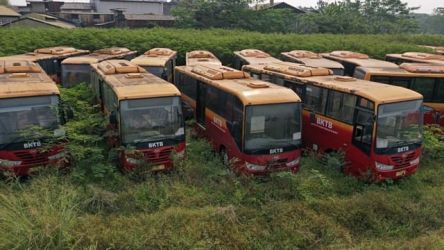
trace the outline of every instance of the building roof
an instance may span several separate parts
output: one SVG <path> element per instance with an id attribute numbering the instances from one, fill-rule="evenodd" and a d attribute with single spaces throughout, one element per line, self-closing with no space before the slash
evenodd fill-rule
<path id="1" fill-rule="evenodd" d="M 20 18 L 9 23 L 4 24 L 1 26 L 7 26 L 14 23 L 27 19 L 42 23 L 53 27 L 59 28 L 72 29 L 77 27 L 73 24 L 66 22 L 62 21 L 56 17 L 48 15 L 35 13 L 31 13 Z"/>
<path id="2" fill-rule="evenodd" d="M 135 21 L 175 21 L 175 17 L 174 16 L 166 15 L 147 14 L 146 14 L 124 14 L 124 16 L 126 20 Z"/>
<path id="3" fill-rule="evenodd" d="M 200 64 L 209 64 L 222 65 L 221 61 L 212 53 L 208 51 L 202 50 L 194 50 L 196 51 L 191 51 L 186 53 L 186 65 L 188 66 Z"/>
<path id="4" fill-rule="evenodd" d="M 154 48 L 150 50 L 149 50 L 142 55 L 131 60 L 131 62 L 136 64 L 140 66 L 154 66 L 163 67 L 167 64 L 169 60 L 176 58 L 177 54 L 177 52 L 167 48 Z"/>
<path id="5" fill-rule="evenodd" d="M 176 67 L 176 70 L 215 87 L 223 90 L 236 96 L 246 105 L 253 105 L 298 102 L 302 101 L 293 91 L 288 88 L 252 78 L 243 72 L 225 66 L 210 64 L 204 65 L 182 66 Z"/>
<path id="6" fill-rule="evenodd" d="M 1 5 L 0 6 L 0 16 L 18 17 L 22 16 L 14 10 L 5 6 Z"/>
<path id="7" fill-rule="evenodd" d="M 0 98 L 28 97 L 29 96 L 58 95 L 59 91 L 56 85 L 38 64 L 29 61 L 13 60 L 0 60 Z"/>
<path id="8" fill-rule="evenodd" d="M 280 62 L 282 61 L 278 59 L 273 57 L 267 53 L 260 50 L 254 49 L 245 49 L 243 50 L 234 52 L 235 55 L 246 63 L 249 64 L 266 64 L 276 62 Z"/>
<path id="9" fill-rule="evenodd" d="M 406 61 L 417 62 L 424 63 L 428 63 L 440 65 L 444 65 L 444 55 L 440 55 L 428 53 L 418 52 L 405 52 L 407 53 L 399 54 L 386 54 L 386 58 L 391 58 L 400 59 Z"/>
<path id="10" fill-rule="evenodd" d="M 113 47 L 109 48 L 106 48 L 97 50 L 90 54 L 82 56 L 72 57 L 66 59 L 62 61 L 62 64 L 88 64 L 97 63 L 105 60 L 116 59 L 120 59 L 137 53 L 137 51 L 132 51 L 127 48 Z"/>
<path id="11" fill-rule="evenodd" d="M 97 64 L 92 64 L 93 70 L 102 76 L 107 84 L 113 89 L 116 95 L 119 100 L 137 99 L 170 96 L 180 96 L 181 94 L 179 90 L 172 84 L 156 76 L 146 72 L 143 68 L 126 60 L 107 60 L 109 61 L 104 61 Z"/>
<path id="12" fill-rule="evenodd" d="M 250 65 L 244 66 L 244 70 L 259 73 L 265 73 L 271 75 L 279 76 L 289 80 L 297 81 L 305 83 L 309 83 L 317 86 L 329 88 L 343 92 L 355 94 L 376 102 L 377 104 L 390 103 L 422 98 L 422 95 L 414 91 L 404 88 L 392 85 L 379 83 L 343 76 L 336 76 L 326 72 L 321 68 L 315 68 L 293 63 L 286 62 L 284 63 L 278 63 L 270 65 Z M 303 70 L 311 72 L 302 74 Z"/>
<path id="13" fill-rule="evenodd" d="M 320 54 L 325 58 L 333 60 L 340 62 L 345 62 L 364 67 L 382 67 L 389 68 L 387 67 L 397 68 L 398 66 L 394 63 L 376 59 L 370 58 L 368 55 L 356 52 L 346 51 L 332 51 L 334 52 L 326 53 L 325 53 Z"/>
<path id="14" fill-rule="evenodd" d="M 283 58 L 292 62 L 300 63 L 308 66 L 315 67 L 321 67 L 335 69 L 344 69 L 344 66 L 338 62 L 324 58 L 320 55 L 320 54 L 309 51 L 297 50 L 292 50 L 294 51 L 286 52 L 282 52 L 281 54 Z"/>
<path id="15" fill-rule="evenodd" d="M 289 9 L 296 13 L 305 13 L 305 11 L 303 9 L 297 8 L 285 2 L 277 2 L 272 4 L 268 3 L 263 4 L 259 4 L 255 7 L 257 10 L 274 9 Z"/>
<path id="16" fill-rule="evenodd" d="M 92 7 L 90 3 L 84 3 L 70 2 L 66 2 L 61 6 L 61 10 L 92 10 Z"/>
<path id="17" fill-rule="evenodd" d="M 57 59 L 61 59 L 73 56 L 85 54 L 90 52 L 87 50 L 81 50 L 70 47 L 57 46 L 59 47 L 54 47 L 42 48 L 34 50 L 33 52 L 22 54 L 0 57 L 0 60 L 24 60 L 36 62 L 36 61 L 50 59 L 54 58 Z"/>

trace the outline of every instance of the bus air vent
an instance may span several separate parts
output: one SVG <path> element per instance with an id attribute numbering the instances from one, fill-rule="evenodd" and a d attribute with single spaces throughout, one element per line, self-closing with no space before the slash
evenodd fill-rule
<path id="1" fill-rule="evenodd" d="M 29 74 L 25 73 L 13 73 L 8 77 L 13 78 L 24 78 L 29 77 Z"/>
<path id="2" fill-rule="evenodd" d="M 97 54 L 112 55 L 118 55 L 130 52 L 130 50 L 126 48 L 121 48 L 113 47 L 115 48 L 110 48 L 100 49 L 93 52 Z"/>
<path id="3" fill-rule="evenodd" d="M 195 59 L 200 58 L 215 58 L 215 57 L 211 52 L 205 51 L 193 51 L 188 53 L 188 58 L 197 58 Z"/>
<path id="4" fill-rule="evenodd" d="M 140 73 L 144 72 L 140 67 L 128 61 L 124 60 L 110 60 L 108 61 L 104 61 L 100 63 L 99 63 L 98 67 L 103 73 L 107 75 L 114 74 L 123 74 L 136 73 Z"/>
<path id="5" fill-rule="evenodd" d="M 219 71 L 211 69 L 207 67 L 199 65 L 198 65 L 194 67 L 193 66 L 192 72 L 202 76 L 209 79 L 214 80 L 222 80 L 223 78 L 223 73 Z"/>
<path id="6" fill-rule="evenodd" d="M 362 59 L 369 59 L 369 56 L 365 54 L 356 52 L 348 51 L 334 51 L 329 54 L 332 56 L 343 58 L 347 58 Z"/>
<path id="7" fill-rule="evenodd" d="M 41 71 L 40 67 L 36 64 L 32 62 L 28 61 L 8 61 L 4 62 L 4 69 L 5 73 L 40 73 Z"/>
<path id="8" fill-rule="evenodd" d="M 260 82 L 258 81 L 256 82 L 248 82 L 247 85 L 248 87 L 253 88 L 268 88 L 269 86 L 270 85 L 264 82 Z"/>
<path id="9" fill-rule="evenodd" d="M 247 49 L 240 51 L 240 55 L 244 57 L 250 57 L 261 58 L 265 58 L 272 57 L 269 54 L 264 52 L 260 50 L 254 49 Z"/>
<path id="10" fill-rule="evenodd" d="M 143 75 L 139 73 L 128 73 L 127 75 L 126 73 L 126 78 L 131 79 L 139 78 L 143 78 Z"/>
<path id="11" fill-rule="evenodd" d="M 300 58 L 317 59 L 322 57 L 317 53 L 311 52 L 312 51 L 302 50 L 295 50 L 288 52 L 289 55 L 296 58 Z"/>
<path id="12" fill-rule="evenodd" d="M 355 78 L 348 76 L 336 76 L 334 79 L 334 80 L 344 82 L 349 82 L 356 81 L 356 78 Z"/>
<path id="13" fill-rule="evenodd" d="M 174 51 L 170 49 L 166 48 L 154 48 L 150 50 L 149 50 L 143 54 L 150 57 L 166 56 L 170 56 L 174 54 Z"/>
<path id="14" fill-rule="evenodd" d="M 444 74 L 444 66 L 428 64 L 416 64 L 408 63 L 404 63 L 400 65 L 400 69 L 401 68 L 410 72 L 415 73 L 431 73 Z"/>
<path id="15" fill-rule="evenodd" d="M 42 48 L 34 50 L 35 53 L 45 54 L 60 55 L 66 54 L 68 53 L 72 53 L 78 51 L 74 48 L 70 47 L 51 47 L 47 48 Z"/>
<path id="16" fill-rule="evenodd" d="M 427 53 L 411 52 L 405 52 L 407 53 L 403 53 L 402 56 L 405 57 L 420 59 L 427 60 L 443 60 L 444 62 L 444 55 L 439 55 Z"/>

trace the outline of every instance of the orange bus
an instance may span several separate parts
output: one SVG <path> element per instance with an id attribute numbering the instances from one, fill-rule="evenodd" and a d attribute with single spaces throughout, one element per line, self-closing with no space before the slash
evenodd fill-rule
<path id="1" fill-rule="evenodd" d="M 92 65 L 92 87 L 95 92 L 105 114 L 109 119 L 109 133 L 108 144 L 112 147 L 124 146 L 125 150 L 121 151 L 119 159 L 121 167 L 126 170 L 132 170 L 137 167 L 148 167 L 151 171 L 168 170 L 174 166 L 170 155 L 174 152 L 180 157 L 184 156 L 185 150 L 185 131 L 179 90 L 172 84 L 147 72 L 141 67 L 126 60 L 108 60 Z"/>
<path id="2" fill-rule="evenodd" d="M 193 108 L 197 131 L 211 142 L 215 150 L 221 154 L 225 164 L 230 165 L 234 172 L 250 175 L 264 175 L 279 171 L 297 171 L 299 167 L 301 151 L 301 105 L 300 98 L 289 89 L 262 81 L 250 78 L 244 72 L 220 65 L 208 64 L 206 65 L 180 66 L 175 68 L 175 83 L 182 93 L 183 102 Z"/>
<path id="3" fill-rule="evenodd" d="M 84 55 L 90 52 L 87 50 L 81 50 L 70 47 L 49 47 L 47 48 L 43 48 L 37 49 L 30 53 L 8 56 L 4 57 L 0 57 L 0 60 L 24 60 L 38 63 L 43 69 L 56 83 L 60 83 L 61 77 L 61 62 L 65 59 L 74 56 Z"/>
<path id="4" fill-rule="evenodd" d="M 265 75 L 276 83 L 293 89 L 302 99 L 304 104 L 303 115 L 303 138 L 304 146 L 318 152 L 344 152 L 346 163 L 343 170 L 345 173 L 378 181 L 388 179 L 396 179 L 413 174 L 417 170 L 422 150 L 422 96 L 418 93 L 408 89 L 396 86 L 366 81 L 344 76 L 334 76 L 330 70 L 323 68 L 313 68 L 286 62 L 266 65 L 252 65 L 244 66 L 244 71 L 261 76 Z"/>
<path id="5" fill-rule="evenodd" d="M 243 65 L 258 64 L 265 64 L 274 62 L 278 62 L 282 61 L 278 59 L 273 57 L 269 54 L 263 51 L 255 49 L 245 49 L 243 50 L 234 52 L 235 56 L 234 66 L 235 68 L 241 70 Z"/>
<path id="6" fill-rule="evenodd" d="M 105 60 L 116 59 L 121 59 L 130 60 L 136 55 L 137 51 L 132 51 L 126 48 L 113 47 L 111 48 L 99 49 L 90 54 L 82 56 L 68 58 L 62 61 L 62 85 L 65 87 L 71 87 L 82 82 L 86 83 L 90 83 L 91 73 L 91 69 L 90 65 L 94 63 L 98 63 Z"/>
<path id="7" fill-rule="evenodd" d="M 334 51 L 330 53 L 326 53 L 320 54 L 325 58 L 336 61 L 340 63 L 344 66 L 344 75 L 353 76 L 356 67 L 376 67 L 393 68 L 397 68 L 397 65 L 393 63 L 381 60 L 374 59 L 369 57 L 368 55 L 356 52 L 348 51 Z"/>
<path id="8" fill-rule="evenodd" d="M 408 63 L 424 63 L 440 65 L 444 65 L 444 55 L 440 55 L 428 53 L 418 52 L 405 52 L 407 53 L 399 54 L 386 54 L 386 60 L 397 64 Z"/>
<path id="9" fill-rule="evenodd" d="M 322 57 L 319 53 L 315 53 L 311 51 L 301 50 L 294 50 L 289 52 L 282 52 L 281 55 L 285 61 L 287 61 L 305 65 L 311 67 L 318 67 L 327 68 L 333 71 L 333 74 L 338 75 L 344 75 L 344 67 L 341 63 L 331 60 Z"/>
<path id="10" fill-rule="evenodd" d="M 38 64 L 29 61 L 13 60 L 1 60 L 0 65 L 0 169 L 2 171 L 13 173 L 18 176 L 27 175 L 32 168 L 50 165 L 59 166 L 63 165 L 65 156 L 64 147 L 64 137 L 65 133 L 61 126 L 64 116 L 60 116 L 62 113 L 59 108 L 59 91 L 56 85 Z M 33 129 L 44 129 L 45 133 L 39 134 L 30 132 Z"/>
<path id="11" fill-rule="evenodd" d="M 187 52 L 186 55 L 186 65 L 189 66 L 200 64 L 207 64 L 222 65 L 221 61 L 212 53 L 208 51 L 202 50 L 194 50 L 196 51 Z"/>
<path id="12" fill-rule="evenodd" d="M 170 82 L 173 82 L 174 68 L 176 64 L 177 52 L 167 48 L 154 48 L 149 50 L 142 55 L 131 60 L 131 62 L 140 66 L 146 70 L 146 71 L 159 77 Z"/>
<path id="13" fill-rule="evenodd" d="M 360 67 L 356 68 L 354 77 L 361 79 L 384 83 L 403 87 L 411 89 L 423 95 L 425 108 L 424 119 L 424 124 L 439 124 L 444 127 L 444 66 L 427 64 L 415 64 L 405 63 L 400 65 L 400 67 L 395 69 L 391 68 L 372 68 Z"/>

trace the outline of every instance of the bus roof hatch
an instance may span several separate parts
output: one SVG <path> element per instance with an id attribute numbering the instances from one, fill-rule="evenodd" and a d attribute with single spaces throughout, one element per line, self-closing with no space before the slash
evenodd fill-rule
<path id="1" fill-rule="evenodd" d="M 245 49 L 241 51 L 240 50 L 239 54 L 244 57 L 248 57 L 263 58 L 271 57 L 270 54 L 267 53 L 263 51 L 255 49 Z"/>
<path id="2" fill-rule="evenodd" d="M 228 67 L 215 65 L 197 65 L 193 67 L 191 71 L 206 78 L 213 80 L 235 79 L 238 79 L 247 78 L 248 76 L 245 72 L 233 69 Z"/>
<path id="3" fill-rule="evenodd" d="M 404 63 L 400 65 L 400 69 L 401 68 L 410 72 L 415 73 L 431 73 L 444 74 L 444 66 L 438 65 L 427 64 L 423 64 L 417 63 L 419 64 L 409 63 Z"/>
<path id="4" fill-rule="evenodd" d="M 104 61 L 99 63 L 98 65 L 98 69 L 102 71 L 104 75 L 121 74 L 142 73 L 146 72 L 143 69 L 136 65 L 128 61 L 124 60 L 107 60 L 109 61 Z"/>
<path id="5" fill-rule="evenodd" d="M 356 52 L 348 51 L 334 51 L 329 54 L 332 56 L 343 58 L 347 58 L 362 59 L 369 59 L 369 56 L 365 54 Z"/>
<path id="6" fill-rule="evenodd" d="M 166 56 L 170 56 L 174 54 L 175 52 L 172 50 L 168 48 L 154 48 L 145 52 L 144 55 L 151 57 Z"/>
<path id="7" fill-rule="evenodd" d="M 322 57 L 317 53 L 311 52 L 313 51 L 301 50 L 295 50 L 288 52 L 288 54 L 296 58 L 300 58 L 317 59 Z"/>
<path id="8" fill-rule="evenodd" d="M 281 73 L 299 77 L 321 76 L 325 76 L 333 74 L 332 73 L 332 71 L 326 68 L 317 67 L 313 67 L 302 65 L 290 63 L 273 63 L 265 66 L 264 69 L 267 70 Z"/>
<path id="9" fill-rule="evenodd" d="M 188 52 L 188 58 L 202 59 L 209 58 L 216 58 L 211 52 L 202 50 L 195 50 L 197 51 Z"/>
<path id="10" fill-rule="evenodd" d="M 11 61 L 4 61 L 0 63 L 0 73 L 41 73 L 42 71 L 40 67 L 36 64 L 30 61 L 22 61 L 15 60 Z"/>
<path id="11" fill-rule="evenodd" d="M 113 47 L 112 48 L 108 48 L 100 49 L 93 52 L 96 54 L 114 55 L 117 55 L 127 53 L 131 51 L 127 48 Z"/>
<path id="12" fill-rule="evenodd" d="M 443 60 L 444 62 L 444 56 L 442 55 L 438 55 L 429 53 L 413 52 L 407 52 L 402 54 L 403 57 L 407 57 L 411 58 L 427 60 Z"/>
<path id="13" fill-rule="evenodd" d="M 71 47 L 49 47 L 47 48 L 41 48 L 34 50 L 34 53 L 46 54 L 57 55 L 61 55 L 75 52 L 77 51 L 75 48 Z"/>

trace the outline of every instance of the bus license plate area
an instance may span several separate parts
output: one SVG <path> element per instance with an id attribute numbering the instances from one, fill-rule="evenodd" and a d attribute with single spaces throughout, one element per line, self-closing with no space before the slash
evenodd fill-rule
<path id="1" fill-rule="evenodd" d="M 396 172 L 395 176 L 396 174 L 396 178 L 397 177 L 405 176 L 406 175 L 406 171 L 404 170 Z"/>
<path id="2" fill-rule="evenodd" d="M 163 170 L 165 169 L 165 165 L 163 164 L 159 165 L 156 165 L 151 168 L 152 171 L 156 171 Z"/>

